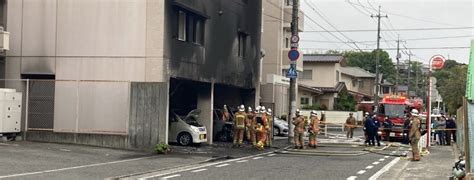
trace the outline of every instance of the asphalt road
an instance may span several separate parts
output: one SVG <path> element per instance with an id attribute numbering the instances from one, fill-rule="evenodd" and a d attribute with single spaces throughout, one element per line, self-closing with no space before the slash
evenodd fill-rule
<path id="1" fill-rule="evenodd" d="M 368 179 L 378 172 L 387 164 L 396 159 L 396 157 L 369 153 L 364 155 L 356 156 L 323 156 L 284 154 L 277 153 L 265 154 L 221 162 L 203 164 L 196 166 L 191 166 L 186 168 L 169 171 L 162 171 L 134 177 L 140 179 L 156 179 L 191 180 L 230 179 L 240 180 L 245 179 L 336 179 Z"/>

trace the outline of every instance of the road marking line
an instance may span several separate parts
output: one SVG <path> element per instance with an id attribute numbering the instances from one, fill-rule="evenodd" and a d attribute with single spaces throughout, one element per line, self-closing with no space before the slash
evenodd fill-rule
<path id="1" fill-rule="evenodd" d="M 162 179 L 168 179 L 176 177 L 180 177 L 182 175 L 178 174 L 174 174 L 176 175 L 172 175 L 161 178 Z"/>
<path id="2" fill-rule="evenodd" d="M 267 152 L 265 153 L 257 154 L 238 158 L 224 161 L 216 162 L 209 163 L 200 165 L 192 165 L 184 167 L 176 168 L 163 171 L 161 173 L 157 174 L 150 173 L 147 175 L 142 176 L 144 177 L 140 177 L 137 179 L 142 180 L 157 177 L 166 175 L 173 174 L 181 172 L 193 170 L 202 168 L 216 165 L 224 163 L 234 162 L 239 161 L 250 158 L 260 156 L 267 155 L 272 153 L 274 152 Z"/>
<path id="3" fill-rule="evenodd" d="M 397 152 L 395 151 L 390 152 L 394 154 Z"/>
<path id="4" fill-rule="evenodd" d="M 268 154 L 270 155 L 266 155 L 269 157 L 275 156 L 277 154 Z"/>
<path id="5" fill-rule="evenodd" d="M 192 171 L 191 172 L 195 173 L 200 172 L 208 170 L 204 168 L 205 169 L 200 169 Z"/>
<path id="6" fill-rule="evenodd" d="M 356 173 L 360 175 L 365 173 L 367 171 L 363 170 L 361 170 Z"/>
<path id="7" fill-rule="evenodd" d="M 381 162 L 374 162 L 371 164 L 377 165 Z"/>
<path id="8" fill-rule="evenodd" d="M 366 169 L 371 169 L 375 166 L 367 166 Z"/>
<path id="9" fill-rule="evenodd" d="M 256 158 L 252 158 L 255 160 L 263 158 L 264 157 L 254 157 Z"/>
<path id="10" fill-rule="evenodd" d="M 113 164 L 121 163 L 125 162 L 136 161 L 145 159 L 156 158 L 152 156 L 153 157 L 146 157 L 130 159 L 125 160 L 113 161 L 109 162 L 92 164 L 79 166 L 70 167 L 64 168 L 47 170 L 41 171 L 33 172 L 18 174 L 14 174 L 10 175 L 0 176 L 0 179 L 5 178 L 19 177 L 23 176 L 34 175 L 43 174 L 47 173 L 64 171 L 76 169 L 86 168 L 99 166 Z"/>
<path id="11" fill-rule="evenodd" d="M 384 158 L 389 158 L 389 156 L 384 156 Z"/>
<path id="12" fill-rule="evenodd" d="M 386 159 L 382 158 L 380 159 L 378 160 L 380 161 L 384 161 Z"/>
<path id="13" fill-rule="evenodd" d="M 346 179 L 348 180 L 354 180 L 358 177 L 356 176 L 351 176 Z"/>
<path id="14" fill-rule="evenodd" d="M 380 170 L 368 179 L 370 180 L 374 180 L 378 179 L 381 175 L 387 171 L 393 166 L 400 160 L 400 157 L 398 157 L 396 158 L 386 165 Z"/>
<path id="15" fill-rule="evenodd" d="M 236 161 L 236 163 L 239 163 L 248 162 L 248 160 L 239 160 L 241 161 Z"/>
<path id="16" fill-rule="evenodd" d="M 219 167 L 224 167 L 229 165 L 231 164 L 226 164 L 228 163 L 224 164 L 223 164 L 215 166 L 216 167 L 221 168 Z"/>

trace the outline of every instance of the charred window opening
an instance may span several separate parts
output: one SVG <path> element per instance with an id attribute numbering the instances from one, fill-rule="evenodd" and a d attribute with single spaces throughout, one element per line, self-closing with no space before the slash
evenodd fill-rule
<path id="1" fill-rule="evenodd" d="M 178 11 L 178 30 L 177 34 L 178 40 L 185 41 L 186 41 L 187 22 L 187 20 L 186 13 L 183 11 Z"/>
<path id="2" fill-rule="evenodd" d="M 177 12 L 177 36 L 176 34 L 177 39 L 181 41 L 194 43 L 199 45 L 203 45 L 204 43 L 205 18 L 192 12 L 181 9 L 178 9 Z"/>
<path id="3" fill-rule="evenodd" d="M 244 33 L 240 32 L 238 34 L 238 56 L 244 58 L 245 58 L 246 53 L 246 49 L 247 37 L 248 35 Z"/>

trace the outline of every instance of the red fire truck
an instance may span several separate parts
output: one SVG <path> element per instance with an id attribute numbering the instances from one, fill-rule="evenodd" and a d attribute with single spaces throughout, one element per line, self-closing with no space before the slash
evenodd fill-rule
<path id="1" fill-rule="evenodd" d="M 377 118 L 381 124 L 382 129 L 378 132 L 380 133 L 383 140 L 391 141 L 394 140 L 403 140 L 403 134 L 407 132 L 404 128 L 405 117 L 406 113 L 411 111 L 412 109 L 416 109 L 420 111 L 423 103 L 421 99 L 409 99 L 404 96 L 392 95 L 385 95 L 379 105 L 379 113 L 377 114 Z"/>

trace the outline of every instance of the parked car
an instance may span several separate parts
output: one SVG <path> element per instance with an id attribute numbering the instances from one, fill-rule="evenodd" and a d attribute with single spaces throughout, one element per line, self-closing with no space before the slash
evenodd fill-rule
<path id="1" fill-rule="evenodd" d="M 193 143 L 198 144 L 205 142 L 207 142 L 207 132 L 206 127 L 201 124 L 197 121 L 201 112 L 202 111 L 198 109 L 190 111 L 186 116 L 181 114 L 185 114 L 176 110 L 170 112 L 169 132 L 168 141 L 171 142 L 175 142 L 181 145 L 186 146 L 193 144 Z"/>
<path id="2" fill-rule="evenodd" d="M 288 135 L 289 128 L 288 123 L 288 122 L 279 118 L 275 117 L 274 120 L 273 128 L 273 132 L 274 136 L 284 136 Z"/>

